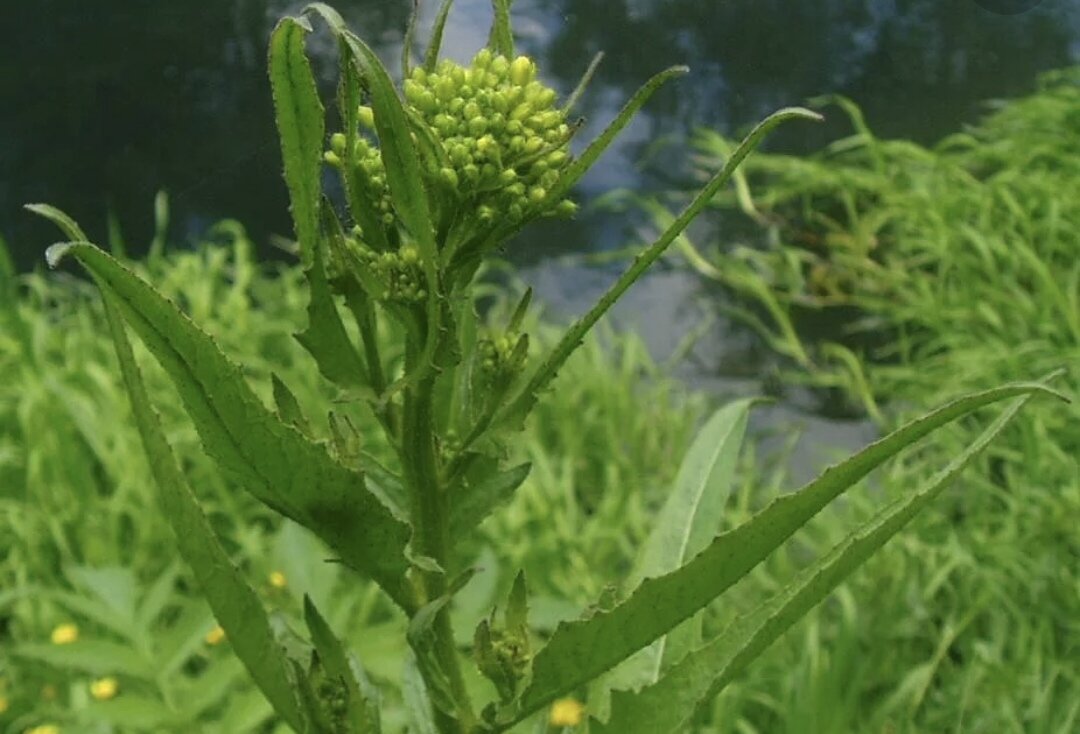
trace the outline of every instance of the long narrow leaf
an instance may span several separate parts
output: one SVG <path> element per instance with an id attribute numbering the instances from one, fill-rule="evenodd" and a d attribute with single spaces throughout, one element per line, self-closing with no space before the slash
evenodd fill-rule
<path id="1" fill-rule="evenodd" d="M 320 171 L 324 133 L 324 111 L 305 51 L 305 37 L 312 29 L 305 19 L 286 17 L 279 22 L 271 35 L 269 54 L 269 70 L 284 167 L 284 174 L 290 197 L 292 214 L 303 263 L 310 268 L 319 234 L 319 205 L 321 193 Z"/>
<path id="2" fill-rule="evenodd" d="M 368 386 L 367 370 L 364 363 L 347 333 L 332 296 L 324 267 L 325 249 L 321 240 L 314 242 L 312 263 L 305 273 L 309 288 L 309 303 L 307 308 L 308 324 L 304 331 L 296 334 L 295 339 L 312 355 L 324 377 L 343 388 L 359 388 Z M 326 227 L 339 227 L 329 204 L 324 203 L 325 219 L 331 219 Z"/>
<path id="3" fill-rule="evenodd" d="M 438 62 L 439 54 L 441 50 L 442 39 L 447 19 L 454 0 L 443 0 L 441 4 L 434 23 L 430 42 L 425 55 L 423 67 L 425 71 L 429 73 L 434 71 Z"/>
<path id="4" fill-rule="evenodd" d="M 356 668 L 344 646 L 318 611 L 309 596 L 304 595 L 304 618 L 321 663 L 330 679 L 343 686 L 346 694 L 346 718 L 349 734 L 379 734 L 381 727 L 377 705 L 373 699 L 371 687 L 362 670 Z"/>
<path id="5" fill-rule="evenodd" d="M 126 321 L 136 331 L 171 377 L 201 437 L 205 449 L 221 468 L 258 498 L 321 536 L 348 566 L 373 576 L 400 604 L 404 600 L 404 550 L 410 530 L 364 486 L 363 477 L 332 459 L 323 447 L 308 440 L 298 430 L 281 422 L 257 397 L 238 368 L 218 348 L 211 337 L 197 327 L 177 307 L 110 256 L 89 243 L 66 243 L 49 248 L 48 259 L 54 263 L 66 253 L 75 257 L 89 270 L 103 291 L 114 296 Z"/>
<path id="6" fill-rule="evenodd" d="M 627 600 L 610 611 L 602 611 L 582 620 L 561 624 L 534 660 L 532 682 L 523 695 L 515 721 L 539 709 L 616 665 L 710 603 L 770 554 L 820 510 L 886 460 L 938 428 L 981 407 L 1005 399 L 1035 392 L 1054 393 L 1041 384 L 1019 383 L 972 394 L 952 402 L 904 426 L 829 469 L 798 492 L 778 498 L 742 526 L 719 535 L 708 548 L 674 573 L 645 580 Z"/>
<path id="7" fill-rule="evenodd" d="M 732 479 L 748 421 L 750 408 L 757 400 L 752 398 L 735 401 L 718 409 L 699 432 L 680 466 L 673 489 L 659 515 L 627 580 L 625 588 L 634 589 L 645 579 L 673 572 L 706 548 L 719 532 L 722 514 L 730 493 Z M 700 643 L 700 614 L 661 638 L 626 662 L 618 671 L 620 687 L 638 687 L 657 680 L 662 669 Z"/>
<path id="8" fill-rule="evenodd" d="M 493 21 L 489 36 L 488 46 L 494 51 L 509 59 L 514 59 L 514 45 L 510 17 L 510 8 L 511 0 L 492 0 L 494 14 Z"/>
<path id="9" fill-rule="evenodd" d="M 112 294 L 104 292 L 107 319 L 142 443 L 159 490 L 164 511 L 177 539 L 180 552 L 194 573 L 214 613 L 229 639 L 233 649 L 246 667 L 256 684 L 280 716 L 296 731 L 303 732 L 307 727 L 290 677 L 288 659 L 276 640 L 265 611 L 255 591 L 248 585 L 221 546 L 186 482 L 149 399 Z"/>
<path id="10" fill-rule="evenodd" d="M 500 420 L 514 426 L 526 417 L 535 403 L 537 394 L 549 384 L 568 358 L 581 343 L 586 334 L 644 272 L 663 255 L 664 251 L 708 204 L 741 163 L 760 143 L 766 134 L 779 124 L 794 119 L 821 120 L 820 115 L 800 108 L 787 108 L 772 114 L 756 126 L 728 159 L 720 171 L 711 179 L 671 225 L 663 232 L 659 238 L 635 258 L 630 266 L 599 300 L 593 308 L 572 325 L 534 373 L 530 380 L 501 414 Z"/>
<path id="11" fill-rule="evenodd" d="M 685 731 L 696 708 L 703 701 L 717 694 L 757 656 L 879 549 L 937 496 L 959 472 L 993 440 L 1032 396 L 1028 394 L 1014 401 L 973 443 L 923 486 L 908 493 L 882 510 L 824 556 L 803 571 L 782 590 L 756 609 L 735 621 L 724 634 L 683 659 L 655 684 L 634 693 L 619 690 L 613 696 L 610 720 L 605 724 L 594 721 L 591 730 L 600 734 L 654 734 Z"/>

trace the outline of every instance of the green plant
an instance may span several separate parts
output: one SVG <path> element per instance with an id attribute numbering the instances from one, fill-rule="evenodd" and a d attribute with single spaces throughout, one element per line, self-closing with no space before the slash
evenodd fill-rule
<path id="1" fill-rule="evenodd" d="M 31 207 L 59 224 L 70 240 L 49 248 L 49 263 L 73 256 L 90 272 L 99 288 L 137 426 L 180 549 L 238 656 L 283 722 L 297 731 L 380 731 L 379 694 L 308 596 L 302 604 L 307 640 L 275 624 L 218 540 L 178 464 L 152 405 L 124 327 L 135 331 L 172 380 L 208 452 L 226 475 L 272 509 L 314 532 L 343 566 L 373 579 L 408 621 L 405 637 L 411 652 L 402 689 L 418 731 L 505 731 L 624 663 L 639 691 L 612 693 L 607 721 L 593 721 L 596 731 L 679 731 L 700 703 L 720 690 L 768 645 L 895 533 L 995 436 L 1033 394 L 1052 391 L 1036 382 L 993 388 L 956 400 L 871 445 L 794 494 L 779 498 L 743 525 L 714 538 L 714 523 L 749 405 L 728 406 L 709 423 L 695 443 L 634 575 L 641 582 L 624 598 L 606 594 L 584 618 L 559 625 L 534 654 L 525 576 L 518 574 L 501 612 L 479 622 L 471 644 L 475 664 L 492 685 L 479 711 L 467 686 L 449 608 L 476 573 L 455 552 L 527 476 L 528 465 L 509 466 L 503 456 L 540 395 L 596 322 L 688 225 L 767 132 L 786 119 L 814 117 L 800 109 L 781 110 L 757 126 L 687 208 L 533 370 L 525 371 L 529 337 L 520 332 L 530 302 L 527 292 L 502 330 L 479 328 L 471 290 L 483 258 L 533 218 L 570 211 L 565 195 L 659 85 L 682 70 L 672 68 L 649 81 L 598 139 L 574 159 L 567 148 L 573 130 L 525 56 L 514 58 L 508 2 L 498 1 L 489 45 L 467 69 L 437 58 L 444 7 L 423 65 L 412 68 L 407 56 L 403 101 L 378 59 L 327 5 L 312 4 L 307 13 L 325 19 L 339 42 L 341 130 L 324 153 L 324 114 L 304 50 L 307 18 L 285 18 L 270 38 L 270 70 L 292 212 L 309 291 L 308 325 L 297 337 L 343 401 L 364 405 L 383 431 L 385 464 L 369 451 L 353 423 L 331 410 L 326 439 L 282 380 L 271 376 L 276 412 L 265 407 L 239 367 L 178 308 L 116 259 L 89 243 L 77 224 L 50 206 Z M 932 431 L 979 408 L 1008 398 L 1011 405 L 935 477 L 890 504 L 719 637 L 701 641 L 695 615 L 764 559 L 819 511 L 877 466 Z M 320 191 L 322 159 L 340 171 L 353 226 L 347 230 Z M 390 350 L 378 339 L 379 328 L 395 330 Z M 353 320 L 348 327 L 341 317 L 338 298 Z M 643 649 L 640 668 L 630 657 Z"/>
<path id="2" fill-rule="evenodd" d="M 930 147 L 877 137 L 851 101 L 835 100 L 851 122 L 852 132 L 813 156 L 757 155 L 737 172 L 735 186 L 713 202 L 736 227 L 744 217 L 761 241 L 743 245 L 725 238 L 709 249 L 700 236 L 678 242 L 690 267 L 742 296 L 742 314 L 785 359 L 784 382 L 811 386 L 863 409 L 884 431 L 901 424 L 920 406 L 1015 375 L 1080 364 L 1080 262 L 1080 128 L 1080 73 L 1074 68 L 1045 74 L 1031 95 L 995 104 L 982 120 Z M 890 664 L 874 664 L 853 654 L 878 640 L 878 625 L 856 609 L 821 614 L 805 627 L 806 646 L 822 653 L 807 659 L 792 645 L 770 675 L 786 682 L 765 704 L 751 702 L 752 680 L 741 696 L 726 696 L 726 714 L 745 716 L 748 730 L 801 731 L 810 712 L 827 712 L 837 729 L 897 727 L 902 731 L 935 731 L 963 724 L 972 730 L 1070 732 L 1080 716 L 1076 633 L 1079 542 L 1069 526 L 1080 513 L 1080 436 L 1075 409 L 1049 404 L 1024 413 L 966 473 L 967 491 L 951 494 L 845 590 L 856 599 L 871 592 L 892 614 L 880 620 L 890 632 Z M 973 426 L 940 437 L 934 445 L 902 457 L 880 483 L 888 497 L 933 474 L 943 457 L 960 450 L 977 429 Z M 696 139 L 702 173 L 728 156 L 733 143 L 704 130 Z M 853 519 L 848 512 L 813 542 L 827 548 Z M 657 200 L 646 203 L 661 228 L 672 217 Z M 814 336 L 807 324 L 839 323 L 827 340 Z M 1080 375 L 1072 368 L 1061 383 L 1069 395 L 1080 389 Z M 829 669 L 826 641 L 837 651 Z M 854 518 L 871 512 L 857 501 Z"/>

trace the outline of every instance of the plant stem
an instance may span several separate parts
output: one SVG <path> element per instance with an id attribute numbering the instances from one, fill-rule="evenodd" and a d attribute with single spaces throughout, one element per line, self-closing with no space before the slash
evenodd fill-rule
<path id="1" fill-rule="evenodd" d="M 440 481 L 434 415 L 435 375 L 429 372 L 416 383 L 406 388 L 404 396 L 404 420 L 402 436 L 402 454 L 405 459 L 404 471 L 411 489 L 414 551 L 435 561 L 443 571 L 419 571 L 423 596 L 418 606 L 436 600 L 446 592 L 446 578 L 449 555 L 449 509 L 446 488 Z M 456 718 L 436 709 L 434 713 L 439 730 L 448 734 L 462 734 L 472 729 L 475 719 L 462 676 L 447 606 L 437 613 L 433 628 L 434 642 L 433 651 L 447 680 L 457 708 Z M 406 355 L 406 374 L 414 374 L 421 366 L 416 363 L 424 349 L 409 344 Z M 422 666 L 421 671 L 427 679 L 427 673 Z"/>

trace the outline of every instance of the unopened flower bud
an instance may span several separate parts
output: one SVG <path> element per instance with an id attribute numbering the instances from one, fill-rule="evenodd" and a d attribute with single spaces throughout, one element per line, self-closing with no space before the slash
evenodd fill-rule
<path id="1" fill-rule="evenodd" d="M 535 66 L 531 60 L 524 56 L 518 56 L 510 65 L 509 71 L 510 79 L 513 83 L 519 86 L 523 86 L 533 79 L 535 72 Z"/>
<path id="2" fill-rule="evenodd" d="M 358 120 L 361 126 L 372 131 L 375 127 L 374 114 L 372 108 L 368 106 L 360 106 L 358 110 Z M 420 97 L 422 99 L 424 92 L 421 92 Z"/>
<path id="3" fill-rule="evenodd" d="M 342 133 L 338 132 L 331 135 L 330 142 L 330 146 L 333 153 L 340 157 L 345 155 L 347 143 L 346 136 Z"/>

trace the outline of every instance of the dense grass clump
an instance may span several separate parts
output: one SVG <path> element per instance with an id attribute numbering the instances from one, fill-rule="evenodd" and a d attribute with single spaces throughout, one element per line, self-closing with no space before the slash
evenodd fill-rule
<path id="1" fill-rule="evenodd" d="M 743 295 L 753 307 L 748 319 L 788 361 L 788 379 L 823 387 L 832 398 L 851 400 L 887 429 L 910 417 L 912 408 L 1010 377 L 1037 378 L 1060 366 L 1068 369 L 1063 390 L 1075 396 L 1080 388 L 1080 69 L 1046 74 L 1034 95 L 995 106 L 982 122 L 931 147 L 876 138 L 852 103 L 837 99 L 856 131 L 812 158 L 763 155 L 750 159 L 734 190 L 715 200 L 727 224 L 741 222 L 765 236 L 752 245 L 726 243 L 707 253 L 686 239 L 679 244 L 692 267 Z M 739 719 L 745 731 L 979 731 L 1070 732 L 1080 725 L 1080 540 L 1080 424 L 1075 407 L 1044 405 L 1018 419 L 950 494 L 856 578 L 771 657 L 775 666 L 718 701 L 717 721 Z M 927 477 L 941 458 L 957 451 L 971 435 L 957 432 L 897 463 L 880 487 L 889 496 Z M 705 171 L 731 148 L 723 138 L 703 132 L 698 141 Z M 827 342 L 799 330 L 809 322 L 843 323 Z M 873 599 L 873 607 L 855 607 L 851 597 Z M 663 224 L 667 215 L 653 203 L 653 212 Z M 835 535 L 822 525 L 823 543 Z M 857 500 L 848 511 L 862 513 Z"/>

